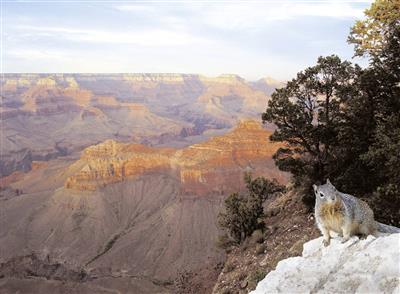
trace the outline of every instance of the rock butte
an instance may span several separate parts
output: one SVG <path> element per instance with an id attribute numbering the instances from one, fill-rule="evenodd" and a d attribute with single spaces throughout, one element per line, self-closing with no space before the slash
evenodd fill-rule
<path id="1" fill-rule="evenodd" d="M 235 183 L 227 183 L 226 181 L 240 181 L 244 171 L 251 170 L 257 165 L 262 165 L 267 162 L 271 163 L 271 156 L 281 145 L 268 141 L 270 132 L 262 128 L 260 124 L 251 120 L 241 121 L 234 130 L 224 135 L 215 137 L 205 142 L 181 149 L 163 148 L 154 148 L 138 144 L 119 143 L 113 140 L 108 140 L 102 143 L 85 149 L 80 158 L 71 168 L 79 167 L 79 171 L 67 179 L 65 183 L 66 188 L 78 190 L 96 190 L 108 184 L 123 181 L 129 177 L 152 173 L 168 173 L 174 175 L 182 182 L 182 192 L 187 193 L 205 194 L 211 192 L 223 193 L 230 190 L 231 184 L 235 187 Z M 285 179 L 284 175 L 269 167 L 269 172 L 281 181 Z M 231 179 L 226 175 L 235 175 Z"/>

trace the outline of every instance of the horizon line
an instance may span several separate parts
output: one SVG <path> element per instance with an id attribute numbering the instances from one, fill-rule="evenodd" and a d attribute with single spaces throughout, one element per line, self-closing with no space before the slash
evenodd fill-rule
<path id="1" fill-rule="evenodd" d="M 289 79 L 277 79 L 270 75 L 265 75 L 255 79 L 248 79 L 239 74 L 233 73 L 223 73 L 215 75 L 204 74 L 200 73 L 194 73 L 172 72 L 3 72 L 0 76 L 11 75 L 70 75 L 125 75 L 174 75 L 179 76 L 177 75 L 184 76 L 200 76 L 212 78 L 235 76 L 241 79 L 248 81 L 257 81 L 268 78 L 280 82 L 286 81 Z"/>

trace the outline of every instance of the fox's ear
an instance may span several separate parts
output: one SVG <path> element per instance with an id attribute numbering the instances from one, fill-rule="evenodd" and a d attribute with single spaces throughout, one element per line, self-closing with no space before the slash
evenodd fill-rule
<path id="1" fill-rule="evenodd" d="M 316 192 L 318 188 L 317 185 L 314 184 L 313 186 L 314 192 Z"/>

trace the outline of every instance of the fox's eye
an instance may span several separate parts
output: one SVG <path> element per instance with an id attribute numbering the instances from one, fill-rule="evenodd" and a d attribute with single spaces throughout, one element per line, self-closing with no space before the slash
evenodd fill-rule
<path id="1" fill-rule="evenodd" d="M 319 193 L 321 198 L 324 198 L 324 194 L 320 192 L 321 193 Z"/>

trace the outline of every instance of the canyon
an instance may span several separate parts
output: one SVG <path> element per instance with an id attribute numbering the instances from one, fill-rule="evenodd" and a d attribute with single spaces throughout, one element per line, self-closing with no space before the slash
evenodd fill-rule
<path id="1" fill-rule="evenodd" d="M 232 193 L 245 191 L 243 176 L 245 172 L 286 183 L 289 175 L 278 170 L 271 157 L 282 145 L 268 141 L 272 131 L 259 122 L 259 113 L 264 110 L 272 87 L 265 80 L 253 84 L 231 74 L 212 78 L 195 75 L 165 74 L 39 74 L 7 74 L 3 86 L 2 109 L 2 140 L 0 213 L 0 291 L 6 293 L 25 290 L 60 293 L 73 289 L 79 293 L 178 293 L 182 277 L 190 276 L 193 293 L 210 293 L 226 254 L 214 245 L 220 233 L 218 226 L 218 212 L 222 209 L 225 197 Z"/>
<path id="2" fill-rule="evenodd" d="M 129 142 L 135 142 L 151 145 L 187 146 L 196 141 L 203 140 L 216 132 L 225 132 L 241 119 L 258 117 L 266 105 L 271 89 L 276 83 L 269 85 L 267 80 L 261 80 L 256 83 L 248 82 L 235 75 L 226 75 L 210 78 L 199 75 L 169 74 L 5 74 L 1 82 L 2 94 L 0 107 L 2 152 L 0 163 L 0 177 L 9 175 L 15 171 L 30 171 L 32 161 L 43 160 L 71 154 L 84 148 L 108 139 Z"/>
<path id="3" fill-rule="evenodd" d="M 240 190 L 241 177 L 245 171 L 259 173 L 262 169 L 269 178 L 275 177 L 281 182 L 285 180 L 281 173 L 276 173 L 273 165 L 270 159 L 280 145 L 269 142 L 268 138 L 272 133 L 263 129 L 260 124 L 255 121 L 248 120 L 239 122 L 234 130 L 224 135 L 214 137 L 202 143 L 194 144 L 182 149 L 165 148 L 155 148 L 139 144 L 119 143 L 113 140 L 108 140 L 102 143 L 85 149 L 80 158 L 71 168 L 80 170 L 66 179 L 65 188 L 80 190 L 95 190 L 108 184 L 123 181 L 137 175 L 153 173 L 168 173 L 179 179 L 182 185 L 182 193 L 192 193 L 196 195 L 206 195 L 210 193 L 224 194 L 228 191 Z M 218 178 L 218 174 L 225 174 L 228 170 L 230 174 Z"/>

